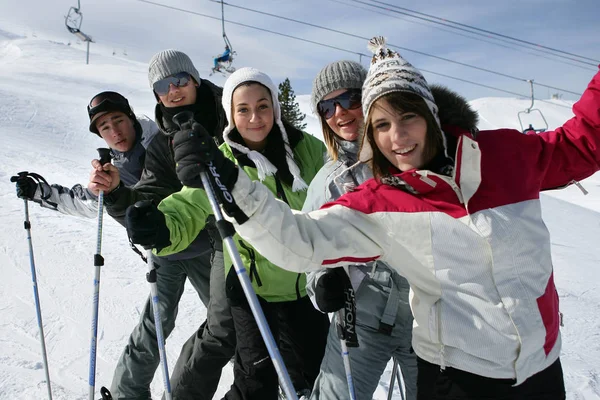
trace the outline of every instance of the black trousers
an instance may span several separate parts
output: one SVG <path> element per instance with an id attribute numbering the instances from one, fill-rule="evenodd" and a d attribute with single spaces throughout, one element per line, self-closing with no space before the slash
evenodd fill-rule
<path id="1" fill-rule="evenodd" d="M 559 359 L 547 368 L 532 376 L 518 386 L 513 386 L 515 381 L 511 379 L 497 379 L 485 377 L 448 367 L 441 371 L 439 365 L 432 364 L 418 357 L 417 400 L 448 400 L 452 399 L 471 400 L 562 400 L 566 399 L 562 368 Z"/>
<path id="2" fill-rule="evenodd" d="M 259 297 L 259 301 L 296 391 L 312 388 L 318 374 L 325 349 L 329 327 L 329 317 L 314 308 L 309 298 L 306 296 L 298 300 L 283 302 L 267 302 Z M 235 327 L 237 342 L 234 370 L 234 381 L 230 390 L 225 394 L 224 399 L 231 400 L 277 400 L 279 391 L 278 377 L 249 305 L 242 293 L 232 293 L 228 284 L 228 293 Z M 237 290 L 242 290 L 240 285 Z"/>

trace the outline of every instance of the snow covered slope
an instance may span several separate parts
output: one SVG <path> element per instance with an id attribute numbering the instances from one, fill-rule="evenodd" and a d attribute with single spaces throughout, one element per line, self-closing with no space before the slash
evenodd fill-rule
<path id="1" fill-rule="evenodd" d="M 145 64 L 116 58 L 96 56 L 93 64 L 85 65 L 83 51 L 66 45 L 37 38 L 26 38 L 0 31 L 0 236 L 0 399 L 46 399 L 46 390 L 33 297 L 26 236 L 23 226 L 23 202 L 16 197 L 10 176 L 21 170 L 39 172 L 51 182 L 68 186 L 87 182 L 90 161 L 104 142 L 88 131 L 86 104 L 93 95 L 102 90 L 116 90 L 128 97 L 136 112 L 153 116 L 154 98 L 148 86 Z M 58 400 L 86 399 L 91 321 L 96 221 L 64 216 L 32 204 L 30 208 L 33 242 L 54 398 Z M 585 198 L 576 188 L 543 197 L 544 214 L 552 235 L 557 284 L 565 317 L 563 362 L 569 399 L 600 400 L 600 293 L 600 253 L 596 244 L 600 233 L 600 181 L 595 175 L 583 183 L 591 194 Z M 128 249 L 124 228 L 106 217 L 102 252 L 105 258 L 101 278 L 96 387 L 110 385 L 115 364 L 132 329 L 136 324 L 149 291 L 145 278 L 146 266 Z M 167 343 L 169 364 L 173 366 L 182 344 L 202 322 L 206 313 L 192 287 L 188 287 L 181 302 L 175 330 Z M 504 98 L 486 98 L 471 102 L 482 116 L 481 127 L 509 126 L 518 127 L 517 112 L 528 107 L 528 101 Z M 571 116 L 569 108 L 539 103 L 551 127 L 559 125 Z M 297 98 L 308 116 L 308 131 L 321 137 L 318 120 L 310 114 L 307 94 Z M 386 399 L 391 364 L 382 378 L 375 398 Z M 227 390 L 233 378 L 229 365 L 224 372 L 216 398 Z M 162 394 L 160 371 L 151 388 L 156 399 Z"/>

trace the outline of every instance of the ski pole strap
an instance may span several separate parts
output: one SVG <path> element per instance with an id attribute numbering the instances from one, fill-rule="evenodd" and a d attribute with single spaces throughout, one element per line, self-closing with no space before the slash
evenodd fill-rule
<path id="1" fill-rule="evenodd" d="M 390 278 L 392 281 L 391 290 L 380 322 L 378 332 L 391 336 L 393 328 L 395 324 L 401 294 L 395 282 Z"/>
<path id="2" fill-rule="evenodd" d="M 135 253 L 139 255 L 144 262 L 145 263 L 147 263 L 147 257 L 145 257 L 143 253 L 137 248 L 130 237 L 128 237 L 130 247 Z"/>
<path id="3" fill-rule="evenodd" d="M 15 176 L 11 177 L 11 182 L 15 182 L 19 179 L 23 179 L 27 177 L 30 177 L 36 181 L 41 189 L 41 200 L 47 200 L 52 194 L 51 189 L 47 194 L 43 193 L 45 188 L 50 186 L 44 177 L 39 174 L 32 172 L 25 171 L 21 171 Z M 39 185 L 40 183 L 44 183 L 46 185 Z"/>
<path id="4" fill-rule="evenodd" d="M 345 289 L 345 303 L 343 311 L 343 321 L 338 321 L 337 327 L 337 331 L 339 338 L 345 340 L 347 347 L 359 347 L 359 345 L 356 330 L 356 306 L 354 289 L 350 286 Z"/>
<path id="5" fill-rule="evenodd" d="M 221 183 L 219 173 L 213 165 L 212 161 L 206 166 L 207 174 L 212 188 L 219 202 L 222 206 L 224 211 L 231 217 L 235 219 L 238 224 L 242 224 L 248 221 L 248 217 L 235 202 L 231 193 L 225 185 Z"/>

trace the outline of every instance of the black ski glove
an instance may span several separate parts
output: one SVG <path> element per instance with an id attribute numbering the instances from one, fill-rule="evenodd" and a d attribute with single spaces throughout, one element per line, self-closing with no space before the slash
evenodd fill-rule
<path id="1" fill-rule="evenodd" d="M 345 289 L 352 286 L 348 275 L 341 266 L 336 268 L 330 269 L 318 279 L 315 289 L 315 300 L 319 309 L 324 312 L 335 312 L 343 308 L 345 304 Z"/>
<path id="2" fill-rule="evenodd" d="M 142 245 L 146 249 L 156 248 L 158 252 L 163 248 L 171 244 L 170 239 L 170 233 L 166 225 L 164 214 L 149 200 L 139 201 L 133 205 L 128 207 L 126 211 L 125 222 L 128 235 L 133 243 Z"/>
<path id="3" fill-rule="evenodd" d="M 33 200 L 37 189 L 38 185 L 35 180 L 28 176 L 15 176 L 16 188 L 17 196 L 22 199 L 27 200 Z"/>
<path id="4" fill-rule="evenodd" d="M 215 142 L 201 124 L 193 122 L 192 129 L 185 129 L 177 132 L 174 137 L 173 144 L 177 176 L 184 185 L 190 187 L 202 188 L 202 183 L 199 175 L 201 171 L 207 171 L 209 176 L 217 186 L 224 185 L 228 191 L 231 191 L 237 179 L 238 173 L 238 168 L 232 161 L 225 157 L 223 153 L 219 150 Z"/>

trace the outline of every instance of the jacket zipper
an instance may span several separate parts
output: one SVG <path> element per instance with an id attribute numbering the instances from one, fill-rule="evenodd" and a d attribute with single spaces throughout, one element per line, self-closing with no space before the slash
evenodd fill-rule
<path id="1" fill-rule="evenodd" d="M 250 264 L 249 273 L 250 281 L 252 282 L 254 276 L 256 278 L 256 282 L 259 287 L 263 286 L 262 285 L 262 282 L 258 273 L 256 266 L 256 262 L 255 251 L 244 243 L 243 240 L 237 240 L 241 247 L 242 247 L 247 251 L 250 257 Z"/>
<path id="2" fill-rule="evenodd" d="M 423 171 L 426 173 L 419 178 L 424 182 L 430 184 L 431 186 L 435 186 L 435 181 L 433 181 L 427 176 L 430 175 L 437 176 L 450 186 L 453 190 L 458 199 L 461 204 L 464 204 L 464 198 L 460 189 L 454 180 L 454 178 L 443 175 L 438 174 L 428 171 Z M 432 183 L 428 182 L 431 181 Z"/>
<path id="3" fill-rule="evenodd" d="M 279 179 L 276 175 L 273 175 L 276 185 L 276 197 L 282 200 L 287 204 L 289 205 L 289 203 L 286 196 L 282 185 L 280 180 Z"/>
<path id="4" fill-rule="evenodd" d="M 299 300 L 301 299 L 301 295 L 300 291 L 299 282 L 302 274 L 298 273 L 296 281 L 295 289 L 296 287 L 297 300 Z"/>
<path id="5" fill-rule="evenodd" d="M 440 359 L 440 371 L 444 371 L 446 367 L 445 362 L 445 345 L 443 344 L 442 337 L 442 330 L 441 307 L 441 300 L 438 300 L 436 308 L 437 308 L 437 320 L 438 340 L 440 343 L 440 351 L 439 355 Z"/>

